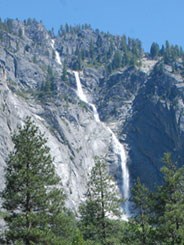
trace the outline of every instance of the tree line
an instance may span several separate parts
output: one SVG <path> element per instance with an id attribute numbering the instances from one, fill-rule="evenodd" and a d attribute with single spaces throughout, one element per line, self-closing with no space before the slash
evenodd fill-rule
<path id="1" fill-rule="evenodd" d="M 121 245 L 119 244 L 144 245 L 159 244 L 163 245 L 184 244 L 184 167 L 179 167 L 173 162 L 169 153 L 164 155 L 164 165 L 161 170 L 163 177 L 163 184 L 154 191 L 149 191 L 138 179 L 132 190 L 132 198 L 131 200 L 134 204 L 134 211 L 128 222 L 122 220 L 122 211 L 121 206 L 124 201 L 121 196 L 112 177 L 110 175 L 105 160 L 98 158 L 95 159 L 95 165 L 91 170 L 89 177 L 85 199 L 79 207 L 77 218 L 73 212 L 65 207 L 66 196 L 62 186 L 61 179 L 57 176 L 49 149 L 46 144 L 48 142 L 33 121 L 28 117 L 25 121 L 23 126 L 19 126 L 12 138 L 14 145 L 13 151 L 9 154 L 5 174 L 5 187 L 1 194 L 2 201 L 1 218 L 5 220 L 5 225 L 1 232 L 0 244 L 14 244 L 18 245 L 23 244 L 30 245 L 34 244 L 63 245 Z"/>
<path id="2" fill-rule="evenodd" d="M 153 42 L 150 48 L 150 56 L 152 59 L 156 59 L 160 57 L 162 57 L 165 64 L 172 65 L 173 65 L 173 63 L 178 61 L 180 58 L 183 62 L 184 60 L 184 52 L 182 47 L 178 45 L 176 45 L 170 44 L 168 40 L 165 43 L 165 45 L 162 45 L 160 49 L 159 43 Z"/>

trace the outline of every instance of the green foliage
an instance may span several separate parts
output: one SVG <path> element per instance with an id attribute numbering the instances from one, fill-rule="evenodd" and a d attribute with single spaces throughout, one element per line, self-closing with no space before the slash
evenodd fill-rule
<path id="1" fill-rule="evenodd" d="M 169 153 L 165 153 L 164 156 L 164 165 L 161 171 L 162 175 L 163 173 L 164 181 L 163 185 L 158 187 L 156 191 L 152 193 L 148 191 L 148 189 L 138 181 L 133 190 L 133 200 L 137 207 L 138 211 L 135 216 L 131 219 L 127 228 L 127 234 L 129 234 L 129 238 L 126 238 L 128 242 L 132 242 L 132 244 L 161 244 L 165 245 L 180 244 L 184 244 L 184 176 L 184 167 L 178 168 L 173 162 Z"/>
<path id="2" fill-rule="evenodd" d="M 7 18 L 8 19 L 4 20 L 4 23 L 0 18 L 0 30 L 6 31 L 10 33 L 12 32 L 13 26 L 13 19 Z"/>
<path id="3" fill-rule="evenodd" d="M 68 33 L 74 33 L 72 34 L 77 33 L 80 31 L 83 30 L 91 29 L 91 26 L 88 24 L 78 25 L 72 26 L 66 23 L 65 25 L 61 25 L 59 30 L 58 33 L 60 36 L 64 35 Z"/>
<path id="4" fill-rule="evenodd" d="M 76 230 L 76 232 L 71 245 L 86 245 L 86 242 L 85 242 L 81 233 L 80 230 Z"/>
<path id="5" fill-rule="evenodd" d="M 62 81 L 67 81 L 68 80 L 67 73 L 67 69 L 66 64 L 64 61 L 63 67 L 62 76 L 61 77 Z"/>
<path id="6" fill-rule="evenodd" d="M 162 45 L 162 47 L 159 52 L 160 56 L 163 56 L 164 63 L 170 65 L 171 65 L 175 62 L 180 58 L 183 58 L 184 52 L 182 48 L 177 45 L 173 45 L 171 44 L 167 41 L 166 40 L 165 45 Z"/>
<path id="7" fill-rule="evenodd" d="M 136 237 L 134 237 L 138 243 L 139 244 L 150 244 L 151 239 L 150 235 L 152 234 L 152 226 L 150 225 L 151 221 L 152 213 L 152 207 L 153 203 L 152 196 L 148 189 L 142 184 L 141 185 L 140 179 L 137 179 L 137 181 L 133 189 L 132 190 L 132 200 L 136 206 L 137 210 L 135 210 L 135 214 L 131 228 L 134 228 L 134 234 L 136 234 Z"/>
<path id="8" fill-rule="evenodd" d="M 122 61 L 122 60 L 120 52 L 116 51 L 114 54 L 112 62 L 112 69 L 115 69 L 121 67 Z"/>
<path id="9" fill-rule="evenodd" d="M 79 209 L 80 215 L 80 220 L 76 223 L 74 216 L 64 206 L 65 197 L 60 185 L 59 179 L 56 175 L 50 154 L 49 149 L 46 145 L 46 140 L 35 125 L 30 118 L 27 118 L 24 125 L 13 135 L 14 150 L 10 154 L 7 163 L 5 178 L 6 179 L 5 188 L 1 195 L 3 199 L 3 209 L 1 212 L 1 219 L 5 220 L 7 225 L 6 229 L 1 236 L 0 244 L 38 244 L 71 245 L 118 245 L 122 244 L 131 245 L 147 245 L 156 244 L 171 245 L 184 244 L 184 167 L 179 168 L 173 162 L 170 154 L 164 154 L 164 165 L 161 171 L 164 181 L 162 185 L 158 187 L 155 192 L 150 192 L 138 179 L 132 191 L 132 200 L 136 207 L 135 214 L 128 222 L 124 222 L 119 219 L 121 214 L 120 209 L 121 199 L 112 178 L 110 177 L 106 163 L 102 159 L 96 158 L 94 167 L 92 168 L 88 184 L 85 202 L 81 204 Z M 60 186 L 59 190 L 56 186 Z"/>
<path id="10" fill-rule="evenodd" d="M 164 184 L 158 189 L 157 196 L 157 206 L 156 212 L 157 222 L 159 226 L 159 229 L 157 229 L 157 235 L 159 240 L 163 241 L 163 244 L 183 244 L 184 240 L 184 182 L 184 167 L 178 168 L 173 162 L 169 153 L 164 154 L 164 160 L 165 164 L 161 170 L 164 176 Z"/>
<path id="11" fill-rule="evenodd" d="M 73 26 L 66 25 L 60 28 L 59 34 L 63 44 L 68 42 L 69 38 L 73 44 L 73 48 L 72 53 L 69 54 L 66 49 L 61 47 L 66 60 L 69 67 L 75 70 L 79 70 L 86 64 L 90 66 L 98 67 L 103 66 L 107 69 L 107 73 L 111 72 L 127 65 L 137 65 L 143 53 L 141 45 L 141 42 L 137 39 L 126 38 L 126 36 L 119 37 L 111 35 L 108 33 L 101 32 L 98 30 L 93 30 L 90 26 L 86 25 L 82 26 Z"/>
<path id="12" fill-rule="evenodd" d="M 49 96 L 50 97 L 54 95 L 54 93 L 56 90 L 55 75 L 51 67 L 49 65 L 47 68 L 47 75 L 46 79 L 42 84 L 40 89 L 38 93 L 38 97 L 41 99 Z"/>
<path id="13" fill-rule="evenodd" d="M 5 219 L 7 226 L 5 233 L 6 242 L 16 244 L 64 244 L 72 234 L 72 215 L 66 215 L 64 205 L 65 196 L 61 188 L 55 187 L 60 185 L 59 178 L 56 176 L 49 149 L 46 145 L 46 140 L 35 125 L 30 118 L 26 118 L 25 123 L 23 127 L 19 127 L 17 132 L 13 135 L 12 139 L 14 144 L 14 149 L 10 154 L 7 163 L 5 178 L 6 182 L 4 191 L 2 192 L 3 204 L 3 208 L 8 211 Z"/>
<path id="14" fill-rule="evenodd" d="M 122 201 L 117 190 L 114 182 L 108 172 L 107 167 L 104 161 L 96 157 L 96 163 L 91 172 L 90 178 L 88 184 L 88 188 L 86 196 L 86 201 L 81 205 L 79 210 L 80 214 L 80 227 L 82 232 L 85 239 L 86 240 L 101 241 L 102 244 L 106 244 L 108 238 L 112 235 L 110 234 L 109 215 L 113 216 L 118 218 L 121 214 L 120 209 L 120 205 Z"/>
<path id="15" fill-rule="evenodd" d="M 160 51 L 159 45 L 157 43 L 153 42 L 150 49 L 150 55 L 152 59 L 157 58 L 159 54 L 159 49 Z"/>

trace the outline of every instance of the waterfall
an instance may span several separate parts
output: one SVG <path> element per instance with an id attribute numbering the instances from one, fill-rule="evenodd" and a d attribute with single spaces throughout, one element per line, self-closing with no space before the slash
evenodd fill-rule
<path id="1" fill-rule="evenodd" d="M 121 163 L 122 173 L 122 179 L 123 185 L 122 183 L 123 196 L 126 201 L 125 200 L 124 207 L 125 214 L 123 217 L 124 220 L 128 220 L 129 214 L 130 216 L 129 207 L 129 201 L 128 201 L 130 193 L 129 192 L 129 172 L 127 166 L 127 157 L 126 152 L 124 146 L 120 143 L 118 139 L 112 130 L 101 121 L 100 120 L 98 112 L 95 105 L 89 102 L 82 88 L 82 86 L 80 80 L 79 73 L 76 71 L 74 71 L 75 78 L 76 80 L 77 90 L 77 94 L 78 96 L 81 100 L 82 101 L 86 103 L 92 108 L 94 116 L 94 118 L 96 122 L 101 124 L 105 129 L 109 131 L 112 137 L 113 147 L 114 152 L 119 158 Z"/>
<path id="2" fill-rule="evenodd" d="M 59 53 L 55 48 L 55 40 L 52 39 L 51 42 L 51 46 L 53 49 L 55 54 L 55 58 L 56 62 L 60 65 L 62 65 L 61 59 Z"/>
<path id="3" fill-rule="evenodd" d="M 77 87 L 77 94 L 81 101 L 85 102 L 86 103 L 91 107 L 92 107 L 94 115 L 95 121 L 97 122 L 101 122 L 95 105 L 91 103 L 89 103 L 87 98 L 83 91 L 82 86 L 80 80 L 79 73 L 76 71 L 74 71 L 76 81 Z"/>
<path id="4" fill-rule="evenodd" d="M 114 145 L 114 151 L 118 156 L 119 154 L 120 161 L 121 163 L 122 173 L 123 187 L 122 185 L 123 192 L 123 196 L 126 201 L 125 200 L 124 206 L 124 210 L 127 217 L 129 217 L 130 216 L 129 207 L 129 173 L 127 166 L 127 157 L 126 152 L 124 146 L 120 143 L 118 139 L 112 131 L 111 128 L 110 130 L 112 133 L 112 138 Z"/>

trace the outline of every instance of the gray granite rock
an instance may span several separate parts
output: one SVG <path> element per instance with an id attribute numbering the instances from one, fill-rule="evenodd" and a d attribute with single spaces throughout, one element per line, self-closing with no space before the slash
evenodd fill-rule
<path id="1" fill-rule="evenodd" d="M 31 20 L 23 22 L 14 20 L 12 24 L 12 31 L 0 30 L 1 45 L 0 50 L 0 188 L 3 189 L 5 160 L 13 147 L 10 135 L 16 130 L 18 124 L 22 124 L 26 115 L 30 115 L 48 139 L 48 142 L 57 172 L 61 178 L 67 197 L 67 205 L 76 210 L 83 197 L 86 187 L 88 174 L 94 163 L 95 155 L 105 156 L 109 165 L 111 174 L 115 176 L 120 189 L 122 184 L 122 170 L 113 151 L 112 141 L 110 132 L 101 124 L 95 121 L 92 108 L 88 104 L 81 102 L 76 93 L 76 83 L 72 68 L 78 58 L 77 49 L 88 50 L 92 41 L 95 49 L 99 49 L 99 54 L 109 51 L 111 43 L 111 37 L 88 28 L 68 34 L 60 35 L 56 37 L 47 31 L 41 23 Z M 154 61 L 144 57 L 141 67 L 126 67 L 118 69 L 108 74 L 104 65 L 98 65 L 103 63 L 103 56 L 99 55 L 98 63 L 88 65 L 88 60 L 84 60 L 80 74 L 82 86 L 89 102 L 96 105 L 101 121 L 112 130 L 125 146 L 128 156 L 128 166 L 130 170 L 130 178 L 132 183 L 138 175 L 147 186 L 152 187 L 156 184 L 161 183 L 162 179 L 159 170 L 162 165 L 161 159 L 164 152 L 172 152 L 178 163 L 182 165 L 184 140 L 183 134 L 184 130 L 184 82 L 182 70 L 183 66 L 180 61 L 178 70 L 174 72 L 171 66 L 165 65 L 163 70 L 157 69 L 160 61 Z M 66 63 L 66 78 L 63 78 L 64 63 Z M 61 60 L 61 65 L 58 61 L 58 56 Z"/>

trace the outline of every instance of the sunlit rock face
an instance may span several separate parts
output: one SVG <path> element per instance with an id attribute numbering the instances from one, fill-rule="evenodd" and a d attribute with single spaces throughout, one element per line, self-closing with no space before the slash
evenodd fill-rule
<path id="1" fill-rule="evenodd" d="M 81 30 L 77 29 L 68 33 L 64 32 L 57 36 L 46 30 L 42 24 L 30 19 L 24 22 L 12 21 L 11 31 L 0 29 L 1 44 L 0 49 L 0 189 L 4 187 L 4 169 L 9 152 L 14 148 L 10 137 L 19 124 L 22 124 L 26 116 L 31 116 L 40 129 L 47 137 L 56 170 L 61 179 L 62 184 L 67 195 L 67 205 L 76 211 L 79 203 L 83 200 L 89 173 L 94 164 L 94 156 L 105 157 L 110 172 L 114 177 L 122 194 L 124 188 L 123 169 L 119 155 L 115 150 L 112 132 L 118 141 L 124 148 L 126 155 L 126 164 L 129 175 L 129 189 L 136 178 L 140 177 L 145 184 L 151 188 L 163 181 L 158 169 L 162 166 L 162 157 L 164 152 L 171 152 L 178 163 L 182 165 L 184 139 L 183 135 L 184 127 L 184 96 L 183 69 L 182 62 L 177 63 L 177 69 L 173 70 L 172 66 L 163 64 L 160 59 L 153 60 L 143 54 L 138 67 L 129 65 L 107 72 L 105 64 L 104 53 L 108 52 L 111 42 L 109 36 L 87 27 Z M 79 56 L 85 54 L 86 50 L 92 49 L 92 42 L 95 50 L 99 50 L 99 55 L 95 64 L 89 64 L 88 57 L 79 65 Z M 74 70 L 79 70 L 81 85 L 87 101 L 81 99 L 77 91 L 77 84 Z M 114 40 L 118 42 L 118 37 Z"/>

